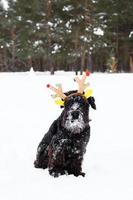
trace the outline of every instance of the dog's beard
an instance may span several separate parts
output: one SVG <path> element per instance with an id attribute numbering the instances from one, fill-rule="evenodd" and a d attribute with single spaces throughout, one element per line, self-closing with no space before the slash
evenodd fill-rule
<path id="1" fill-rule="evenodd" d="M 83 115 L 84 114 L 80 113 L 78 119 L 73 119 L 72 114 L 71 116 L 71 112 L 70 112 L 67 117 L 65 121 L 64 127 L 69 131 L 73 133 L 78 133 L 82 132 L 85 127 L 85 124 L 83 119 Z"/>

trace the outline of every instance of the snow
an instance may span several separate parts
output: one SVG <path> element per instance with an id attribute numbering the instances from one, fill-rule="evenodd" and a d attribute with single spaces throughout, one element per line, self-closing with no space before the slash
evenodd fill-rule
<path id="1" fill-rule="evenodd" d="M 133 74 L 91 74 L 90 79 L 91 86 L 94 90 L 94 95 L 96 100 L 97 110 L 91 110 L 91 137 L 87 148 L 87 152 L 84 159 L 83 170 L 86 174 L 86 177 L 62 176 L 58 178 L 54 178 L 49 175 L 47 170 L 35 169 L 33 165 L 38 144 L 54 119 L 59 115 L 61 111 L 59 107 L 54 104 L 49 91 L 46 87 L 47 82 L 53 84 L 59 83 L 63 84 L 64 91 L 77 88 L 73 80 L 75 73 L 68 73 L 60 72 L 53 76 L 50 76 L 49 73 L 35 73 L 33 71 L 26 73 L 0 73 L 0 200 L 36 200 L 40 199 L 77 200 L 95 200 L 99 199 L 106 200 L 133 200 L 133 126 L 132 122 L 133 108 L 133 94 L 132 90 L 133 82 Z"/>
<path id="2" fill-rule="evenodd" d="M 8 4 L 7 0 L 1 0 L 1 1 L 3 5 L 6 10 L 8 9 Z"/>

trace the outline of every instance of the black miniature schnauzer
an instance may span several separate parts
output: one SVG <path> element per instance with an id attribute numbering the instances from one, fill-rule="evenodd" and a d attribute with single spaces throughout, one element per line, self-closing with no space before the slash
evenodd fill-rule
<path id="1" fill-rule="evenodd" d="M 94 97 L 85 98 L 85 96 L 75 91 L 71 91 L 65 94 L 67 97 L 64 103 L 64 108 L 59 118 L 54 121 L 40 143 L 37 150 L 36 161 L 35 159 L 34 166 L 37 168 L 44 168 L 42 169 L 48 168 L 50 175 L 57 177 L 60 175 L 67 174 L 69 175 L 72 174 L 75 176 L 79 176 L 80 175 L 84 177 L 86 175 L 82 171 L 82 165 L 83 157 L 86 151 L 86 147 L 90 137 L 89 114 L 89 109 L 90 105 L 93 109 L 96 109 L 95 101 Z"/>

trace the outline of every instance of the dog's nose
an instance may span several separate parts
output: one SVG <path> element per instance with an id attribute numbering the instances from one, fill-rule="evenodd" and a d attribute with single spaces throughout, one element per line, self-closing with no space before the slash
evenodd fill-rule
<path id="1" fill-rule="evenodd" d="M 73 119 L 78 119 L 79 115 L 79 111 L 73 111 L 72 114 Z"/>

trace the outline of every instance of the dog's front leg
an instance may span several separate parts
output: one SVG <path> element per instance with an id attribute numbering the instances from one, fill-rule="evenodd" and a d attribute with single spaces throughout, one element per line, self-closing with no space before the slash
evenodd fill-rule
<path id="1" fill-rule="evenodd" d="M 34 162 L 34 166 L 37 168 L 43 168 L 43 169 L 47 168 L 48 160 L 47 150 L 47 146 L 45 143 L 40 145 L 39 146 L 37 150 L 36 159 Z"/>
<path id="2" fill-rule="evenodd" d="M 53 137 L 56 133 L 57 129 L 57 124 L 58 120 L 55 120 L 50 127 L 48 132 L 45 134 L 43 138 L 39 144 L 37 149 L 36 160 L 34 162 L 34 166 L 37 168 L 43 168 L 43 169 L 47 168 L 48 164 L 48 148 L 51 141 Z"/>
<path id="3" fill-rule="evenodd" d="M 48 153 L 49 158 L 48 167 L 50 175 L 55 176 L 53 177 L 57 177 L 61 175 L 65 174 L 64 166 L 65 164 L 65 147 L 66 141 L 65 139 L 62 139 L 58 140 L 54 140 L 52 144 L 50 145 Z"/>
<path id="4" fill-rule="evenodd" d="M 82 170 L 82 161 L 83 159 L 80 154 L 79 156 L 76 157 L 78 158 L 72 158 L 69 165 L 67 166 L 67 170 L 68 174 L 73 174 L 75 176 L 80 176 L 80 175 L 84 177 L 85 175 L 84 171 L 83 173 Z"/>

